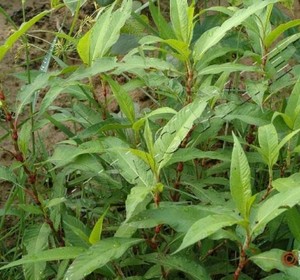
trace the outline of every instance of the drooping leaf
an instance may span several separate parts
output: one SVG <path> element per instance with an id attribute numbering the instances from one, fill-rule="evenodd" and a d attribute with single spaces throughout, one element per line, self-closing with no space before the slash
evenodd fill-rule
<path id="1" fill-rule="evenodd" d="M 287 277 L 288 275 L 288 279 L 295 280 L 299 278 L 300 270 L 299 266 L 287 266 L 283 264 L 282 259 L 283 254 L 287 252 L 279 249 L 272 249 L 272 250 L 250 257 L 250 260 L 260 267 L 264 271 L 268 272 L 274 269 L 284 272 Z"/>
<path id="2" fill-rule="evenodd" d="M 236 218 L 230 215 L 224 215 L 221 214 L 217 215 L 210 215 L 206 217 L 199 220 L 192 225 L 187 232 L 180 246 L 174 253 L 174 254 L 195 243 L 203 239 L 216 232 L 220 229 L 224 227 L 231 226 L 239 222 L 240 221 Z"/>
<path id="3" fill-rule="evenodd" d="M 20 28 L 7 38 L 4 44 L 0 46 L 0 61 L 2 60 L 5 55 L 12 47 L 17 40 L 22 36 L 37 22 L 45 16 L 57 8 L 61 7 L 61 5 L 56 7 L 55 8 L 55 9 L 50 10 L 46 10 L 38 14 L 31 19 L 27 22 L 24 22 L 20 27 Z"/>
<path id="4" fill-rule="evenodd" d="M 251 185 L 250 181 L 251 177 L 250 172 L 250 168 L 245 154 L 236 136 L 233 134 L 234 141 L 234 145 L 232 155 L 230 173 L 230 188 L 231 194 L 235 203 L 237 207 L 244 219 L 248 220 L 249 216 L 251 197 Z"/>
<path id="5" fill-rule="evenodd" d="M 258 67 L 254 66 L 248 66 L 243 64 L 233 63 L 226 63 L 222 64 L 216 64 L 205 67 L 196 74 L 201 75 L 218 74 L 223 72 L 227 72 L 229 73 L 239 71 L 257 71 L 259 70 Z"/>
<path id="6" fill-rule="evenodd" d="M 300 200 L 300 187 L 295 187 L 297 188 L 292 188 L 274 195 L 258 205 L 254 212 L 255 212 L 251 217 L 252 222 L 251 223 L 251 235 L 257 236 L 262 232 L 267 224 L 285 211 L 297 204 Z"/>
<path id="7" fill-rule="evenodd" d="M 158 171 L 171 159 L 172 155 L 178 148 L 181 142 L 186 136 L 192 127 L 195 120 L 200 117 L 206 106 L 206 102 L 202 102 L 198 99 L 197 99 L 186 106 L 181 110 L 165 125 L 160 134 L 160 135 L 154 144 L 154 156 L 156 160 L 158 168 Z"/>
<path id="8" fill-rule="evenodd" d="M 68 269 L 64 277 L 64 280 L 70 279 L 74 280 L 78 280 L 82 279 L 91 273 L 98 268 L 100 268 L 109 262 L 113 260 L 117 259 L 123 255 L 130 247 L 143 241 L 143 239 L 125 238 L 119 238 L 113 237 L 105 239 L 100 242 L 93 245 L 86 251 L 78 256 L 73 262 Z"/>
<path id="9" fill-rule="evenodd" d="M 80 247 L 59 247 L 61 248 L 56 248 L 43 251 L 40 252 L 36 254 L 27 255 L 23 256 L 20 260 L 13 261 L 8 264 L 1 267 L 0 266 L 0 270 L 8 269 L 9 268 L 20 265 L 29 264 L 37 262 L 53 261 L 69 259 L 73 259 L 77 257 L 81 253 L 85 252 L 85 249 Z"/>

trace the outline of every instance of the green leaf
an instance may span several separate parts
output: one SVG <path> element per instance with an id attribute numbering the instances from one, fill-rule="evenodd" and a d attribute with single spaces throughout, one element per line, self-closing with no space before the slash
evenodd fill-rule
<path id="1" fill-rule="evenodd" d="M 171 27 L 165 19 L 165 18 L 160 11 L 158 7 L 154 5 L 154 1 L 149 1 L 149 7 L 152 18 L 159 32 L 159 36 L 163 39 L 170 39 L 170 38 L 174 39 L 175 37 L 175 35 Z"/>
<path id="2" fill-rule="evenodd" d="M 299 222 L 300 218 L 300 214 L 298 208 L 294 207 L 290 209 L 285 213 L 285 214 L 288 226 L 294 238 L 299 242 L 300 240 L 300 226 Z"/>
<path id="3" fill-rule="evenodd" d="M 102 232 L 103 221 L 106 214 L 109 209 L 109 207 L 107 207 L 104 212 L 99 218 L 95 225 L 94 226 L 92 231 L 89 237 L 89 242 L 94 245 L 95 244 L 99 241 L 100 241 Z"/>
<path id="4" fill-rule="evenodd" d="M 122 28 L 126 21 L 130 16 L 131 12 L 132 2 L 131 0 L 122 1 L 122 4 L 120 8 L 114 11 L 113 10 L 115 5 L 114 4 L 110 7 L 103 13 L 99 16 L 95 24 L 92 29 L 90 36 L 89 53 L 89 62 L 88 64 L 92 65 L 96 59 L 104 56 L 108 52 L 112 45 L 116 43 L 119 37 L 121 28 Z"/>
<path id="5" fill-rule="evenodd" d="M 194 7 L 192 6 L 189 7 L 186 0 L 171 0 L 170 3 L 170 16 L 173 29 L 174 32 L 178 40 L 182 41 L 189 45 L 191 41 L 193 33 L 193 21 Z"/>
<path id="6" fill-rule="evenodd" d="M 29 151 L 29 145 L 31 141 L 32 131 L 31 121 L 26 121 L 22 126 L 18 136 L 18 145 L 20 150 L 24 155 L 28 155 Z"/>
<path id="7" fill-rule="evenodd" d="M 70 266 L 67 271 L 64 277 L 64 280 L 72 279 L 73 280 L 78 280 L 82 279 L 97 269 L 100 268 L 106 264 L 111 261 L 119 258 L 131 247 L 145 240 L 142 239 L 124 238 L 118 238 L 115 237 L 111 238 L 107 238 L 96 244 L 91 246 L 88 250 L 78 256 Z"/>
<path id="8" fill-rule="evenodd" d="M 206 216 L 225 213 L 229 215 L 233 212 L 232 211 L 220 206 L 218 207 L 191 205 L 193 206 L 177 205 L 167 204 L 163 205 L 156 209 L 149 209 L 145 210 L 134 216 L 128 221 L 129 225 L 139 228 L 152 228 L 160 224 L 166 224 L 173 228 L 177 232 L 187 232 L 191 226 L 200 219 L 207 217 Z"/>
<path id="9" fill-rule="evenodd" d="M 10 268 L 15 266 L 34 263 L 36 262 L 53 261 L 76 258 L 77 256 L 85 251 L 85 249 L 80 247 L 59 247 L 61 248 L 56 248 L 43 251 L 38 252 L 40 253 L 28 255 L 23 256 L 20 260 L 13 261 L 8 264 L 1 267 L 0 266 L 0 270 L 2 270 Z"/>
<path id="10" fill-rule="evenodd" d="M 205 108 L 207 104 L 206 102 L 202 102 L 198 99 L 197 99 L 186 106 L 177 113 L 163 128 L 158 138 L 154 144 L 154 156 L 156 160 L 158 169 L 158 173 L 167 163 L 171 159 L 172 155 L 178 148 L 180 144 L 186 136 L 192 127 L 195 120 L 200 117 Z"/>
<path id="11" fill-rule="evenodd" d="M 299 278 L 300 272 L 300 267 L 296 266 L 285 266 L 282 262 L 282 255 L 287 252 L 279 249 L 272 249 L 272 250 L 250 257 L 250 260 L 260 267 L 264 271 L 268 272 L 274 269 L 284 272 L 287 275 L 289 280 L 295 280 Z"/>
<path id="12" fill-rule="evenodd" d="M 132 188 L 131 189 L 130 193 L 127 197 L 126 202 L 126 221 L 124 222 L 127 222 L 132 216 L 137 214 L 143 210 L 145 210 L 152 197 L 151 196 L 152 189 L 142 186 L 136 186 Z"/>
<path id="13" fill-rule="evenodd" d="M 135 184 L 140 185 L 151 188 L 154 184 L 154 177 L 152 172 L 148 165 L 140 158 L 131 153 L 128 144 L 117 138 L 113 137 L 105 137 L 101 142 L 102 148 L 105 149 L 106 153 L 100 156 L 113 167 L 116 168 L 124 179 L 131 184 Z"/>
<path id="14" fill-rule="evenodd" d="M 250 168 L 245 154 L 236 136 L 233 134 L 234 141 L 234 145 L 232 154 L 230 174 L 230 187 L 231 195 L 239 211 L 244 219 L 248 220 L 251 204 L 250 205 L 251 199 L 251 185 L 250 181 L 251 177 L 250 172 Z"/>
<path id="15" fill-rule="evenodd" d="M 71 12 L 74 17 L 74 15 L 75 11 L 85 4 L 85 2 L 88 0 L 63 0 L 63 1 L 68 8 Z"/>
<path id="16" fill-rule="evenodd" d="M 8 167 L 0 166 L 0 180 L 7 181 L 12 183 L 16 183 L 17 181 L 17 177 L 15 175 Z"/>
<path id="17" fill-rule="evenodd" d="M 56 9 L 51 9 L 53 10 L 46 10 L 38 14 L 28 21 L 23 23 L 18 30 L 8 37 L 4 44 L 0 46 L 0 61 L 2 60 L 5 55 L 12 47 L 17 40 L 22 36 L 37 22 L 42 18 L 48 14 L 55 10 Z M 61 5 L 57 7 L 56 8 L 62 7 L 61 6 Z"/>
<path id="18" fill-rule="evenodd" d="M 251 217 L 251 235 L 257 236 L 262 232 L 267 224 L 275 218 L 290 208 L 299 203 L 300 199 L 300 187 L 295 187 L 297 188 L 292 188 L 282 192 L 276 194 L 269 198 L 265 201 L 257 206 L 257 209 L 254 209 L 254 213 Z"/>
<path id="19" fill-rule="evenodd" d="M 201 75 L 218 74 L 223 72 L 227 72 L 229 73 L 239 71 L 246 71 L 244 72 L 251 71 L 255 71 L 255 72 L 259 70 L 259 68 L 255 66 L 248 66 L 243 64 L 231 63 L 225 63 L 223 64 L 216 64 L 205 67 L 198 72 L 198 73 L 196 74 Z"/>
<path id="20" fill-rule="evenodd" d="M 291 119 L 292 125 L 291 129 L 296 129 L 299 127 L 295 127 L 295 122 L 298 117 L 300 113 L 300 98 L 299 94 L 300 90 L 300 79 L 298 79 L 295 85 L 291 94 L 288 99 L 287 105 L 285 109 L 285 114 Z"/>
<path id="21" fill-rule="evenodd" d="M 211 279 L 205 269 L 198 263 L 190 259 L 185 256 L 184 257 L 180 256 L 174 256 L 166 255 L 159 253 L 151 253 L 153 254 L 149 254 L 140 256 L 141 259 L 147 262 L 158 264 L 165 268 L 169 270 L 181 271 L 189 275 L 194 279 L 203 280 L 209 280 Z"/>
<path id="22" fill-rule="evenodd" d="M 48 224 L 45 223 L 41 225 L 33 225 L 26 228 L 24 232 L 23 244 L 26 249 L 28 255 L 32 255 L 36 254 L 37 255 L 48 247 L 48 238 L 51 230 Z M 23 269 L 26 279 L 32 279 L 37 280 L 42 279 L 43 275 L 43 271 L 45 270 L 46 266 L 46 262 L 34 262 L 29 264 L 25 264 Z"/>
<path id="23" fill-rule="evenodd" d="M 135 113 L 133 101 L 129 94 L 126 91 L 121 85 L 108 76 L 106 76 L 105 79 L 109 84 L 120 108 L 122 112 L 132 124 L 135 122 Z"/>
<path id="24" fill-rule="evenodd" d="M 264 39 L 264 44 L 266 49 L 268 49 L 275 41 L 279 36 L 287 30 L 298 25 L 300 25 L 300 20 L 298 19 L 296 19 L 280 25 L 278 26 L 269 33 Z"/>
<path id="25" fill-rule="evenodd" d="M 210 215 L 206 217 L 199 220 L 192 225 L 187 232 L 180 246 L 174 253 L 174 254 L 195 243 L 207 237 L 216 232 L 224 227 L 230 226 L 235 224 L 239 222 L 239 220 L 229 215 L 224 215 L 220 214 L 218 215 Z"/>
<path id="26" fill-rule="evenodd" d="M 90 50 L 91 38 L 91 34 L 93 29 L 90 29 L 85 35 L 81 37 L 77 44 L 77 51 L 81 59 L 85 64 L 89 65 L 90 63 Z"/>
<path id="27" fill-rule="evenodd" d="M 262 9 L 268 5 L 278 2 L 278 0 L 267 0 L 265 1 L 261 1 L 257 3 L 257 2 L 249 7 L 244 9 L 241 9 L 234 13 L 232 17 L 227 20 L 220 26 L 212 28 L 205 32 L 201 36 L 196 42 L 194 48 L 194 52 L 193 56 L 196 61 L 200 60 L 207 51 L 218 43 L 226 34 L 229 30 L 241 24 L 245 20 L 253 14 Z"/>
<path id="28" fill-rule="evenodd" d="M 274 125 L 272 124 L 267 124 L 269 125 L 262 126 L 258 128 L 258 139 L 260 147 L 258 150 L 266 164 L 271 168 L 276 162 L 278 158 L 279 154 L 279 151 L 277 151 L 278 141 L 278 137 L 277 132 Z"/>

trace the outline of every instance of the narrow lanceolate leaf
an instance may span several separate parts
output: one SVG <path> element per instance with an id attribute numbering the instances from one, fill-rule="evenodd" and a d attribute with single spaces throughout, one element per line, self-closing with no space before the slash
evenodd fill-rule
<path id="1" fill-rule="evenodd" d="M 154 156 L 157 163 L 158 168 L 158 172 L 162 167 L 166 165 L 169 160 L 171 159 L 172 155 L 178 148 L 183 139 L 184 139 L 192 127 L 195 120 L 200 117 L 205 108 L 207 103 L 196 99 L 195 101 L 186 106 L 175 115 L 165 126 L 162 130 L 159 137 L 154 144 Z"/>
<path id="2" fill-rule="evenodd" d="M 266 49 L 268 49 L 279 36 L 287 30 L 298 25 L 300 25 L 300 19 L 296 19 L 280 25 L 278 26 L 273 30 L 265 37 L 264 42 Z"/>
<path id="3" fill-rule="evenodd" d="M 234 145 L 232 154 L 230 174 L 230 187 L 231 195 L 239 211 L 244 219 L 248 219 L 250 206 L 251 196 L 250 170 L 250 168 L 245 154 L 236 136 L 233 133 L 234 141 Z"/>
<path id="4" fill-rule="evenodd" d="M 23 244 L 27 251 L 28 255 L 38 254 L 47 248 L 48 244 L 48 238 L 51 230 L 48 224 L 45 223 L 41 225 L 34 225 L 30 227 L 26 228 L 24 233 Z M 42 279 L 43 275 L 43 271 L 45 270 L 46 266 L 46 262 L 36 262 L 29 264 L 24 264 L 23 269 L 26 279 L 36 279 L 34 280 Z"/>
<path id="5" fill-rule="evenodd" d="M 229 215 L 211 215 L 206 217 L 199 220 L 192 225 L 184 237 L 182 243 L 178 249 L 174 252 L 174 254 L 191 245 L 203 239 L 216 232 L 220 229 L 224 227 L 230 226 L 235 224 L 239 221 L 237 219 Z"/>
<path id="6" fill-rule="evenodd" d="M 90 37 L 90 64 L 92 64 L 95 59 L 102 57 L 107 53 L 114 43 L 118 40 L 120 33 L 121 28 L 122 28 L 126 21 L 130 16 L 132 4 L 132 0 L 126 0 L 122 2 L 121 7 L 115 11 L 113 11 L 114 5 L 108 9 L 101 15 L 99 17 L 92 30 Z"/>
<path id="7" fill-rule="evenodd" d="M 15 175 L 8 167 L 0 166 L 0 181 L 6 181 L 14 183 L 16 183 L 17 179 L 17 177 Z"/>
<path id="8" fill-rule="evenodd" d="M 299 128 L 300 127 L 299 123 L 297 127 L 296 124 L 300 122 L 299 120 L 300 116 L 300 98 L 299 94 L 300 90 L 300 79 L 298 79 L 288 100 L 287 107 L 286 105 L 285 113 L 291 120 L 292 125 L 291 129 L 295 128 Z M 295 121 L 298 120 L 298 122 Z"/>
<path id="9" fill-rule="evenodd" d="M 121 111 L 133 125 L 134 121 L 135 123 L 135 113 L 133 101 L 126 90 L 118 83 L 116 82 L 108 76 L 104 77 L 108 82 L 110 86 L 118 104 L 120 107 Z"/>
<path id="10" fill-rule="evenodd" d="M 2 270 L 17 266 L 19 265 L 35 263 L 36 262 L 50 261 L 54 261 L 68 259 L 73 259 L 77 257 L 77 256 L 85 251 L 85 249 L 80 247 L 60 247 L 62 248 L 58 248 L 42 251 L 36 254 L 32 254 L 23 256 L 20 260 L 14 261 L 4 266 L 0 267 L 0 270 Z"/>
<path id="11" fill-rule="evenodd" d="M 2 60 L 5 55 L 12 47 L 17 40 L 22 36 L 37 22 L 46 15 L 50 13 L 50 12 L 54 10 L 45 10 L 34 17 L 27 22 L 24 22 L 17 31 L 15 31 L 12 35 L 8 37 L 4 44 L 0 46 L 0 61 Z"/>
<path id="12" fill-rule="evenodd" d="M 258 128 L 258 139 L 260 147 L 260 149 L 258 150 L 266 164 L 270 167 L 274 165 L 278 159 L 279 151 L 277 152 L 278 141 L 278 137 L 277 132 L 274 125 L 273 124 L 269 124 Z"/>
<path id="13" fill-rule="evenodd" d="M 102 232 L 103 220 L 109 208 L 110 207 L 107 207 L 103 214 L 100 216 L 98 220 L 94 226 L 92 231 L 89 237 L 89 242 L 92 244 L 94 244 L 100 241 Z"/>
<path id="14" fill-rule="evenodd" d="M 250 16 L 254 14 L 268 5 L 273 4 L 280 0 L 267 0 L 265 1 L 261 1 L 257 2 L 249 7 L 244 9 L 241 9 L 235 13 L 232 17 L 227 20 L 220 26 L 212 28 L 202 34 L 200 38 L 196 41 L 194 49 L 194 58 L 196 61 L 201 59 L 205 53 L 211 48 L 217 44 L 226 34 L 230 29 L 239 25 Z"/>
<path id="15" fill-rule="evenodd" d="M 92 246 L 85 252 L 77 257 L 74 261 L 70 266 L 65 275 L 64 280 L 70 279 L 74 280 L 78 280 L 82 279 L 97 269 L 100 268 L 109 262 L 113 260 L 117 259 L 123 255 L 130 247 L 143 241 L 142 239 L 124 238 L 118 238 L 114 237 L 112 238 L 108 238 Z"/>
<path id="16" fill-rule="evenodd" d="M 255 209 L 255 214 L 252 216 L 251 214 L 251 235 L 255 236 L 259 235 L 264 229 L 267 224 L 282 213 L 295 205 L 300 202 L 300 187 L 295 187 L 297 188 L 292 188 L 285 191 L 279 193 L 269 198 L 264 202 L 258 205 L 258 209 Z"/>
<path id="17" fill-rule="evenodd" d="M 189 8 L 186 0 L 171 0 L 170 3 L 170 15 L 173 28 L 174 31 L 178 40 L 182 41 L 188 44 L 189 44 L 192 38 L 193 24 L 193 17 L 194 9 L 191 5 Z"/>

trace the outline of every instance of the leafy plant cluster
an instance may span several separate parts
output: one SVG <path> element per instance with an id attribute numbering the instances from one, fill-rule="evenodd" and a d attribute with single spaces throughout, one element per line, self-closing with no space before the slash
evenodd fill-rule
<path id="1" fill-rule="evenodd" d="M 27 82 L 18 92 L 16 104 L 12 107 L 3 88 L 0 95 L 1 105 L 5 120 L 1 125 L 7 131 L 1 140 L 10 139 L 14 149 L 10 151 L 16 160 L 8 167 L 0 166 L 0 179 L 11 183 L 10 195 L 1 210 L 1 274 L 3 279 L 202 279 L 298 279 L 300 272 L 297 259 L 300 242 L 299 133 L 300 129 L 300 96 L 298 32 L 299 19 L 291 20 L 279 9 L 278 0 L 258 0 L 230 1 L 228 6 L 203 5 L 202 1 L 170 0 L 168 10 L 162 10 L 159 1 L 96 1 L 99 6 L 94 15 L 92 27 L 84 34 L 74 32 L 80 10 L 86 1 L 52 1 L 52 8 L 42 12 L 20 26 L 0 48 L 1 60 L 19 39 L 26 47 L 28 30 L 43 17 L 60 9 L 70 10 L 74 17 L 70 34 L 58 30 L 43 63 L 43 67 L 38 73 L 26 70 Z M 65 136 L 65 140 L 56 144 L 53 151 L 47 150 L 42 135 L 43 128 L 51 123 Z M 57 40 L 76 49 L 81 62 L 75 65 L 68 65 L 64 57 L 55 55 Z M 142 93 L 152 102 L 144 109 L 133 97 L 134 90 Z M 67 95 L 69 102 L 59 107 L 55 102 L 59 95 Z M 109 110 L 110 102 L 117 102 L 120 112 L 114 113 Z M 17 223 L 8 229 L 6 217 L 12 217 Z M 57 69 L 48 69 L 51 58 L 56 61 Z M 14 246 L 6 247 L 5 240 L 14 238 Z M 42 88 L 47 94 L 40 95 Z M 8 16 L 2 8 L 1 13 Z"/>

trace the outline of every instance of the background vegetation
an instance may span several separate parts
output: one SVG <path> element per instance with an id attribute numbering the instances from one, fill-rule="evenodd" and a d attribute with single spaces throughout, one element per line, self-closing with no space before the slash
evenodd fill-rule
<path id="1" fill-rule="evenodd" d="M 14 157 L 12 164 L 0 166 L 2 189 L 9 188 L 9 195 L 0 212 L 1 244 L 1 261 L 0 274 L 2 279 L 173 279 L 270 279 L 299 279 L 298 254 L 300 239 L 299 133 L 300 129 L 299 30 L 300 20 L 289 17 L 279 4 L 291 8 L 294 1 L 264 0 L 227 0 L 214 7 L 212 1 L 171 0 L 167 1 L 66 1 L 52 0 L 48 8 L 26 19 L 25 1 L 22 1 L 23 22 L 19 27 L 2 7 L 0 11 L 15 30 L 0 47 L 0 61 L 19 44 L 24 50 L 24 71 L 15 74 L 22 83 L 16 94 L 15 101 L 9 98 L 5 88 L 0 93 L 2 143 L 9 140 L 11 146 L 1 145 L 2 149 Z M 47 30 L 52 38 L 39 61 L 30 40 L 35 23 L 61 12 L 62 19 L 53 30 Z M 43 135 L 50 126 L 65 137 L 50 148 Z M 90 4 L 93 12 L 86 15 L 84 8 Z M 38 70 L 33 67 L 33 60 L 41 65 Z"/>

